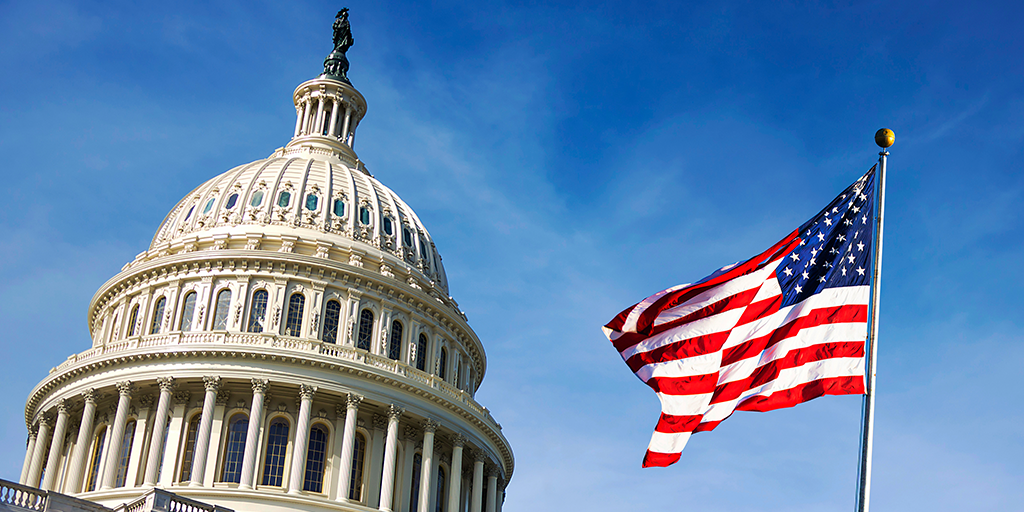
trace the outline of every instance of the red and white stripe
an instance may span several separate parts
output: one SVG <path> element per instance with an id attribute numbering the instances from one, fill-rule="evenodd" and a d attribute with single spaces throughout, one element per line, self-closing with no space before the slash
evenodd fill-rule
<path id="1" fill-rule="evenodd" d="M 773 247 L 749 261 L 723 269 L 719 274 L 697 284 L 674 287 L 652 296 L 619 314 L 603 330 L 634 373 L 657 393 L 662 403 L 662 412 L 643 463 L 644 467 L 669 465 L 678 461 L 691 433 L 711 430 L 736 410 L 765 411 L 792 406 L 826 394 L 864 394 L 864 347 L 870 286 L 830 287 L 791 306 L 781 307 L 782 293 L 775 272 L 783 257 L 801 242 L 795 231 Z"/>

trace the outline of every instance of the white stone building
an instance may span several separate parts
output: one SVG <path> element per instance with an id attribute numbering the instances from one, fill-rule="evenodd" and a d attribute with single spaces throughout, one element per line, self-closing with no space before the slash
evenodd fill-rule
<path id="1" fill-rule="evenodd" d="M 473 399 L 487 368 L 484 348 L 449 292 L 442 261 L 429 233 L 409 206 L 369 173 L 354 151 L 355 132 L 366 111 L 365 99 L 343 78 L 326 74 L 298 85 L 293 97 L 297 115 L 293 140 L 267 158 L 236 167 L 198 186 L 175 205 L 158 229 L 151 245 L 97 291 L 88 308 L 92 346 L 53 369 L 30 393 L 24 413 L 30 434 L 20 484 L 69 495 L 111 508 L 134 501 L 155 486 L 182 497 L 240 511 L 332 510 L 424 512 L 497 512 L 515 465 L 511 448 L 489 411 Z"/>

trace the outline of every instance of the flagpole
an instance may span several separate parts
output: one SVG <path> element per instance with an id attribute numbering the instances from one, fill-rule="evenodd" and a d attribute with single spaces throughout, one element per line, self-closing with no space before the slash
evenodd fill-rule
<path id="1" fill-rule="evenodd" d="M 863 401 L 861 451 L 859 465 L 859 479 L 856 512 L 868 512 L 869 508 L 874 420 L 877 347 L 883 231 L 883 220 L 885 197 L 886 173 L 886 158 L 889 154 L 886 149 L 894 143 L 895 137 L 893 131 L 881 128 L 875 135 L 876 144 L 883 149 L 879 154 L 875 233 L 874 248 L 874 257 L 871 282 L 872 298 L 870 314 L 868 346 L 868 357 L 866 363 L 866 391 Z"/>

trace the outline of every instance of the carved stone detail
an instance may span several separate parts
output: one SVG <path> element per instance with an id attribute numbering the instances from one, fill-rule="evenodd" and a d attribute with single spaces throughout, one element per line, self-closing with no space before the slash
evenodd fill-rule
<path id="1" fill-rule="evenodd" d="M 376 414 L 372 416 L 372 426 L 374 430 L 386 430 L 387 428 L 388 421 L 386 416 Z"/>
<path id="2" fill-rule="evenodd" d="M 222 389 L 217 392 L 215 403 L 218 405 L 227 405 L 230 398 L 231 392 L 225 389 Z"/>
<path id="3" fill-rule="evenodd" d="M 440 424 L 431 419 L 427 418 L 424 423 L 422 429 L 426 432 L 435 433 Z"/>
<path id="4" fill-rule="evenodd" d="M 180 405 L 188 403 L 191 399 L 191 395 L 190 391 L 183 390 L 181 391 L 175 392 L 173 396 L 175 403 Z"/>
<path id="5" fill-rule="evenodd" d="M 312 400 L 317 390 L 317 386 L 312 386 L 305 384 L 300 384 L 299 396 L 300 400 Z"/>
<path id="6" fill-rule="evenodd" d="M 131 397 L 132 393 L 136 390 L 136 386 L 130 381 L 124 381 L 116 383 L 117 390 L 121 396 L 126 396 Z"/>
<path id="7" fill-rule="evenodd" d="M 251 378 L 251 382 L 252 388 L 254 392 L 259 392 L 263 393 L 267 390 L 269 383 L 268 379 Z"/>
<path id="8" fill-rule="evenodd" d="M 204 387 L 207 391 L 211 391 L 215 392 L 218 391 L 221 385 L 221 377 L 217 376 L 203 376 Z"/>
<path id="9" fill-rule="evenodd" d="M 160 377 L 156 380 L 161 391 L 172 391 L 176 387 L 176 383 L 174 377 Z"/>

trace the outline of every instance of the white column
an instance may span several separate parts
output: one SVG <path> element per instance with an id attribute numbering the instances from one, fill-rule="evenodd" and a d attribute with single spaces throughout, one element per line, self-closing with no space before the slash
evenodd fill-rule
<path id="1" fill-rule="evenodd" d="M 332 101 L 332 107 L 329 125 L 328 136 L 334 137 L 336 132 L 337 123 L 339 106 L 341 102 L 335 97 Z"/>
<path id="2" fill-rule="evenodd" d="M 300 133 L 302 135 L 308 135 L 309 114 L 309 110 L 310 102 L 308 98 L 303 101 L 302 115 L 301 119 L 302 125 Z"/>
<path id="3" fill-rule="evenodd" d="M 189 486 L 195 487 L 202 486 L 205 473 L 212 426 L 214 409 L 216 402 L 217 392 L 221 385 L 221 378 L 217 376 L 204 376 L 205 397 L 195 446 Z"/>
<path id="4" fill-rule="evenodd" d="M 116 384 L 119 393 L 119 397 L 113 426 L 107 439 L 107 444 L 104 457 L 105 461 L 101 490 L 112 489 L 115 483 L 121 446 L 130 406 L 131 395 L 135 388 L 131 381 L 124 381 Z"/>
<path id="5" fill-rule="evenodd" d="M 251 378 L 253 396 L 245 445 L 239 488 L 250 489 L 254 485 L 253 481 L 254 477 L 260 427 L 262 420 L 263 404 L 266 390 L 268 386 L 268 379 Z"/>
<path id="6" fill-rule="evenodd" d="M 312 400 L 317 388 L 304 384 L 300 384 L 300 408 L 298 416 L 292 460 L 288 490 L 289 494 L 299 494 L 302 490 L 306 456 L 306 449 L 309 433 L 309 424 Z"/>
<path id="7" fill-rule="evenodd" d="M 486 512 L 496 512 L 497 480 L 497 471 L 492 469 L 488 472 L 487 479 Z"/>
<path id="8" fill-rule="evenodd" d="M 355 394 L 349 393 L 347 397 L 347 407 L 339 467 L 338 496 L 338 501 L 349 502 L 349 484 L 351 477 L 352 465 L 352 461 L 354 454 L 354 443 L 358 408 L 364 397 Z"/>
<path id="9" fill-rule="evenodd" d="M 211 426 L 211 430 L 209 447 L 207 451 L 207 463 L 205 473 L 202 481 L 204 486 L 209 487 L 213 487 L 216 475 L 218 454 L 220 453 L 220 444 L 224 438 L 223 433 L 225 419 L 225 415 L 230 394 L 228 390 L 220 389 L 217 394 Z"/>
<path id="10" fill-rule="evenodd" d="M 47 417 L 42 416 L 39 421 L 37 436 L 29 471 L 26 480 L 24 484 L 33 487 L 37 487 L 39 482 L 44 462 L 43 460 L 50 438 L 50 421 Z"/>
<path id="11" fill-rule="evenodd" d="M 324 96 L 321 95 L 318 99 L 318 106 L 316 115 L 314 123 L 315 123 L 314 129 L 316 135 L 322 135 L 323 128 L 324 104 Z"/>
<path id="12" fill-rule="evenodd" d="M 463 435 L 457 433 L 452 436 L 452 441 L 453 447 L 448 498 L 446 510 L 450 512 L 459 512 L 460 487 L 462 480 L 462 469 L 463 449 L 466 439 Z"/>
<path id="13" fill-rule="evenodd" d="M 302 122 L 302 114 L 303 110 L 300 106 L 296 105 L 296 123 L 293 138 L 299 136 Z"/>
<path id="14" fill-rule="evenodd" d="M 70 403 L 64 399 L 60 399 L 56 405 L 58 412 L 49 451 L 46 467 L 50 469 L 46 473 L 40 488 L 44 490 L 55 490 L 54 485 L 59 469 L 59 461 L 61 456 L 69 414 L 69 409 Z"/>
<path id="15" fill-rule="evenodd" d="M 158 484 L 163 487 L 169 487 L 176 479 L 175 468 L 177 461 L 177 456 L 182 438 L 183 429 L 188 427 L 184 423 L 189 401 L 191 400 L 191 393 L 186 390 L 176 391 L 172 396 L 174 404 L 171 414 L 170 424 L 167 430 L 167 435 L 158 477 Z"/>
<path id="16" fill-rule="evenodd" d="M 36 442 L 37 430 L 34 426 L 29 429 L 28 435 L 29 435 L 26 449 L 26 453 L 20 478 L 19 479 L 19 483 L 24 485 L 26 482 L 26 478 L 29 472 L 34 453 Z"/>
<path id="17" fill-rule="evenodd" d="M 69 467 L 69 473 L 65 483 L 65 494 L 74 494 L 81 491 L 81 481 L 88 458 L 94 424 L 96 407 L 96 395 L 95 390 L 90 388 L 83 393 L 85 403 L 76 444 Z"/>
<path id="18" fill-rule="evenodd" d="M 420 480 L 420 484 L 418 508 L 418 512 L 428 512 L 428 508 L 432 476 L 433 462 L 434 435 L 439 424 L 428 418 L 423 427 L 424 433 L 422 455 L 422 466 Z"/>
<path id="19" fill-rule="evenodd" d="M 352 110 L 350 105 L 346 105 L 345 117 L 344 120 L 340 138 L 343 142 L 347 144 L 348 132 L 351 118 Z"/>
<path id="20" fill-rule="evenodd" d="M 474 456 L 473 482 L 472 485 L 472 495 L 470 505 L 470 512 L 482 512 L 482 504 L 483 496 L 482 492 L 484 472 L 484 462 L 486 457 L 482 451 L 476 450 Z"/>
<path id="21" fill-rule="evenodd" d="M 392 512 L 392 507 L 395 473 L 395 464 L 397 453 L 397 438 L 398 434 L 399 420 L 404 411 L 392 403 L 387 411 L 388 419 L 387 437 L 385 448 L 379 510 L 386 512 Z"/>
<path id="22" fill-rule="evenodd" d="M 144 485 L 152 487 L 156 484 L 165 441 L 166 425 L 169 412 L 171 397 L 175 384 L 174 377 L 159 377 L 157 381 L 160 391 L 156 407 L 155 421 L 153 425 L 149 451 L 144 480 Z"/>

